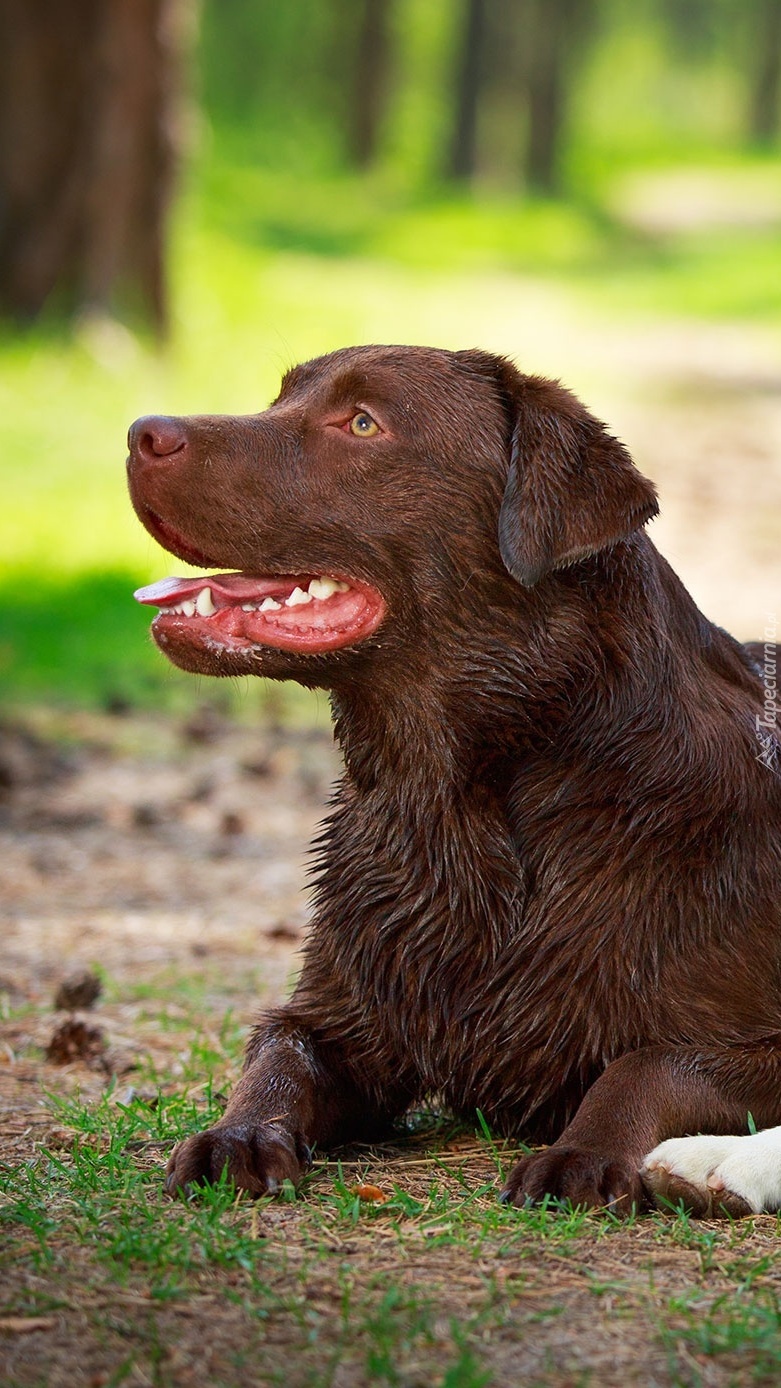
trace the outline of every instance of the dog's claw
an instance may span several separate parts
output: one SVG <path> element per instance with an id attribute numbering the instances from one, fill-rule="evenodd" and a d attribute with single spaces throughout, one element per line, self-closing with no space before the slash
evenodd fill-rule
<path id="1" fill-rule="evenodd" d="M 624 1216 L 645 1203 L 641 1181 L 631 1163 L 588 1150 L 555 1146 L 521 1159 L 512 1172 L 500 1200 L 526 1209 L 542 1204 L 547 1199 L 553 1204 L 561 1205 L 565 1202 L 583 1208 L 607 1209 L 611 1213 Z"/>
<path id="2" fill-rule="evenodd" d="M 221 1124 L 187 1139 L 176 1147 L 169 1161 L 164 1187 L 168 1195 L 192 1196 L 203 1183 L 216 1184 L 224 1174 L 237 1189 L 254 1196 L 277 1194 L 286 1180 L 298 1183 L 308 1168 L 299 1154 L 308 1148 L 304 1142 L 281 1129 L 276 1123 L 272 1126 L 261 1122 L 256 1124 Z"/>

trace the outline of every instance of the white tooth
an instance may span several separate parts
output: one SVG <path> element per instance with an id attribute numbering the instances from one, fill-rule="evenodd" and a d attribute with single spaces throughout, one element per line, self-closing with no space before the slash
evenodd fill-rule
<path id="1" fill-rule="evenodd" d="M 314 598 L 320 600 L 326 600 L 332 596 L 337 590 L 337 581 L 329 577 L 323 576 L 321 577 L 312 579 L 308 587 L 309 594 Z"/>
<path id="2" fill-rule="evenodd" d="M 306 604 L 312 601 L 312 597 L 309 593 L 305 593 L 300 587 L 296 587 L 285 601 L 285 607 L 291 607 Z"/>
<path id="3" fill-rule="evenodd" d="M 180 610 L 186 617 L 191 617 L 195 614 L 196 608 L 195 602 L 191 600 L 187 600 L 181 604 Z"/>
<path id="4" fill-rule="evenodd" d="M 335 590 L 339 592 L 345 592 L 349 591 L 350 587 L 348 583 L 341 581 L 335 581 Z"/>
<path id="5" fill-rule="evenodd" d="M 280 610 L 281 604 L 275 600 L 270 596 L 266 596 L 260 605 L 259 612 Z"/>
<path id="6" fill-rule="evenodd" d="M 249 603 L 246 603 L 241 605 L 244 612 L 251 612 L 257 610 L 253 604 Z"/>
<path id="7" fill-rule="evenodd" d="M 195 609 L 201 617 L 208 617 L 214 614 L 217 610 L 212 599 L 211 588 L 207 586 L 199 591 L 195 603 Z"/>

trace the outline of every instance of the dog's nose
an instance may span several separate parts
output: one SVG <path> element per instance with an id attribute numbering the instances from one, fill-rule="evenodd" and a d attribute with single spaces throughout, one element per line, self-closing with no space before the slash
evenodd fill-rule
<path id="1" fill-rule="evenodd" d="M 131 458 L 148 463 L 167 458 L 180 453 L 187 448 L 187 435 L 184 421 L 172 417 L 146 416 L 135 421 L 128 432 L 128 447 Z"/>

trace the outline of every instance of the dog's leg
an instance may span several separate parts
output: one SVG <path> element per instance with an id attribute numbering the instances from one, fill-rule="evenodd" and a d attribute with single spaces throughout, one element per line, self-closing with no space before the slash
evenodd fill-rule
<path id="1" fill-rule="evenodd" d="M 265 1027 L 258 1028 L 250 1042 L 244 1071 L 218 1124 L 181 1142 L 174 1151 L 167 1167 L 166 1190 L 173 1195 L 205 1181 L 216 1182 L 224 1171 L 237 1187 L 255 1195 L 275 1193 L 286 1178 L 297 1184 L 311 1163 L 311 1149 L 362 1136 L 405 1109 L 412 1096 L 400 1086 L 391 1086 L 381 1105 L 370 1087 L 370 1062 L 365 1062 L 366 1085 L 359 1085 L 341 1062 L 337 1048 L 314 1041 L 301 1015 L 289 1016 L 282 1008 Z"/>
<path id="2" fill-rule="evenodd" d="M 513 1170 L 501 1198 L 515 1204 L 540 1202 L 546 1195 L 589 1207 L 608 1207 L 622 1214 L 649 1204 L 649 1194 L 674 1195 L 696 1214 L 719 1213 L 718 1204 L 724 1204 L 723 1213 L 748 1213 L 752 1206 L 735 1187 L 733 1200 L 714 1201 L 712 1189 L 698 1194 L 699 1181 L 668 1183 L 648 1175 L 648 1162 L 657 1155 L 653 1149 L 670 1138 L 701 1132 L 730 1133 L 746 1128 L 750 1111 L 759 1127 L 767 1127 L 781 1120 L 781 1036 L 773 1035 L 756 1042 L 705 1051 L 688 1048 L 673 1049 L 657 1046 L 631 1053 L 613 1062 L 588 1092 L 570 1125 L 550 1148 L 523 1159 Z"/>

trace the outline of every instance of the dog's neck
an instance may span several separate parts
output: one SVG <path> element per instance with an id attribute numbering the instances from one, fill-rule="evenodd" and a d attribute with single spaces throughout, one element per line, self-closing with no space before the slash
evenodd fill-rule
<path id="1" fill-rule="evenodd" d="M 492 784 L 499 764 L 506 778 L 513 764 L 546 749 L 578 713 L 583 690 L 592 679 L 594 607 L 573 573 L 549 581 L 544 592 L 522 590 L 508 578 L 482 593 L 476 583 L 457 614 L 426 624 L 426 640 L 383 644 L 359 668 L 342 672 L 331 693 L 336 735 L 350 776 L 360 790 L 370 791 L 378 782 L 405 793 L 412 805 L 435 784 L 443 796 L 458 796 L 476 784 Z"/>
<path id="2" fill-rule="evenodd" d="M 667 742 L 695 735 L 679 724 L 683 697 L 666 705 L 658 699 L 662 679 L 671 691 L 693 682 L 700 661 L 722 660 L 724 677 L 738 683 L 753 678 L 743 669 L 738 647 L 703 618 L 678 580 L 645 536 L 626 544 L 553 577 L 544 592 L 520 595 L 516 606 L 493 607 L 490 627 L 469 614 L 459 627 L 439 628 L 425 646 L 369 662 L 361 675 L 332 692 L 335 727 L 350 778 L 361 793 L 386 784 L 414 814 L 416 804 L 428 805 L 434 787 L 442 802 L 455 803 L 482 787 L 503 798 L 514 773 L 537 760 L 561 762 L 585 749 L 598 761 L 601 747 L 608 758 L 617 725 L 625 735 L 641 715 L 648 727 L 658 722 Z"/>

